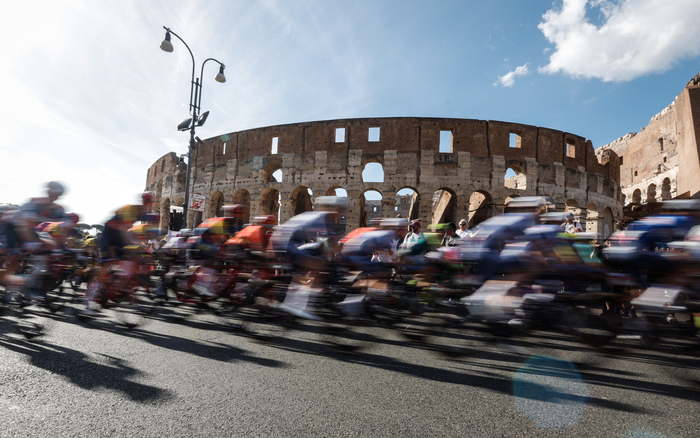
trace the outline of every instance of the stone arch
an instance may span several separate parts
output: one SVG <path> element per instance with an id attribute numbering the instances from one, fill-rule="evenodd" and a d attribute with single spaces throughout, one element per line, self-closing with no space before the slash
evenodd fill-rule
<path id="1" fill-rule="evenodd" d="M 224 197 L 223 193 L 219 191 L 215 191 L 211 196 L 207 209 L 207 217 L 211 218 L 212 217 L 223 217 L 223 212 L 222 208 L 224 204 Z"/>
<path id="2" fill-rule="evenodd" d="M 646 196 L 646 201 L 647 203 L 651 203 L 656 202 L 656 185 L 652 183 L 647 188 Z"/>
<path id="3" fill-rule="evenodd" d="M 663 180 L 661 188 L 661 196 L 662 200 L 669 200 L 672 198 L 671 189 L 671 184 L 670 177 L 669 179 L 668 177 Z"/>
<path id="4" fill-rule="evenodd" d="M 360 227 L 366 227 L 371 219 L 376 218 L 383 217 L 382 206 L 382 202 L 383 196 L 379 190 L 372 188 L 368 188 L 361 193 L 360 198 Z M 374 193 L 377 193 L 379 199 L 367 199 L 368 192 L 370 194 L 370 198 L 378 198 Z"/>
<path id="5" fill-rule="evenodd" d="M 326 196 L 330 196 L 347 197 L 347 191 L 344 187 L 340 186 L 330 186 L 326 191 Z"/>
<path id="6" fill-rule="evenodd" d="M 596 205 L 597 204 L 590 202 L 587 207 L 585 224 L 583 223 L 581 224 L 585 227 L 584 231 L 588 232 L 592 232 L 601 233 L 599 226 L 600 214 Z"/>
<path id="7" fill-rule="evenodd" d="M 369 182 L 380 183 L 384 182 L 384 171 L 382 163 L 375 161 L 369 161 L 363 166 L 362 175 L 362 182 L 365 183 Z"/>
<path id="8" fill-rule="evenodd" d="M 469 208 L 468 227 L 471 228 L 477 225 L 487 219 L 493 216 L 493 199 L 490 193 L 484 190 L 477 190 L 472 193 L 470 197 Z"/>
<path id="9" fill-rule="evenodd" d="M 413 187 L 403 187 L 396 191 L 394 207 L 394 215 L 396 218 L 400 214 L 401 216 L 410 220 L 418 219 L 420 215 L 420 196 L 417 190 Z"/>
<path id="10" fill-rule="evenodd" d="M 311 189 L 305 186 L 300 186 L 295 188 L 291 195 L 293 215 L 295 216 L 304 212 L 313 210 L 312 193 L 310 193 Z"/>
<path id="11" fill-rule="evenodd" d="M 632 203 L 639 204 L 641 203 L 641 190 L 639 189 L 635 189 L 632 195 Z"/>
<path id="12" fill-rule="evenodd" d="M 431 223 L 443 223 L 452 222 L 456 223 L 459 219 L 456 215 L 457 195 L 452 189 L 444 187 L 437 190 L 433 193 L 432 207 L 431 210 L 432 212 Z"/>
<path id="13" fill-rule="evenodd" d="M 280 207 L 280 192 L 275 188 L 266 188 L 261 195 L 261 215 L 271 215 L 279 219 Z"/>
<path id="14" fill-rule="evenodd" d="M 607 239 L 614 230 L 613 217 L 613 213 L 610 207 L 606 207 L 603 211 L 602 223 L 601 228 L 601 235 L 603 239 Z"/>
<path id="15" fill-rule="evenodd" d="M 577 200 L 573 199 L 567 199 L 565 203 L 565 212 L 573 213 L 576 221 L 582 222 L 581 221 L 581 215 L 582 211 L 579 204 Z"/>
<path id="16" fill-rule="evenodd" d="M 161 231 L 165 231 L 169 230 L 170 226 L 170 198 L 165 198 L 161 204 L 160 217 L 159 228 Z"/>
<path id="17" fill-rule="evenodd" d="M 265 168 L 261 170 L 261 183 L 269 183 L 282 182 L 283 178 L 283 174 L 279 180 L 275 177 L 278 171 L 282 174 L 282 167 L 280 163 L 276 162 L 273 162 L 268 164 Z"/>
<path id="18" fill-rule="evenodd" d="M 233 197 L 233 204 L 238 204 L 246 206 L 246 211 L 244 220 L 246 223 L 250 223 L 250 212 L 251 200 L 250 202 L 251 196 L 247 189 L 240 189 L 236 191 Z"/>
<path id="19" fill-rule="evenodd" d="M 516 190 L 527 190 L 527 180 L 526 175 L 522 167 L 518 165 L 513 164 L 508 167 L 504 176 L 504 185 L 507 189 Z"/>

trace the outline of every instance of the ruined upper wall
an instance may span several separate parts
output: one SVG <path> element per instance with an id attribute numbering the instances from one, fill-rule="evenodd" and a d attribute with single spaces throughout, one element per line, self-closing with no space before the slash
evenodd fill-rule
<path id="1" fill-rule="evenodd" d="M 473 159 L 486 158 L 494 155 L 502 156 L 507 160 L 524 161 L 527 157 L 546 165 L 560 163 L 569 168 L 584 170 L 589 173 L 596 173 L 617 182 L 619 170 L 615 163 L 600 164 L 591 143 L 581 136 L 551 129 L 513 123 L 465 119 L 409 118 L 373 118 L 320 121 L 265 127 L 226 134 L 208 139 L 197 147 L 195 164 L 200 167 L 207 164 L 218 166 L 223 165 L 233 158 L 237 161 L 237 173 L 241 176 L 253 176 L 255 157 L 264 157 L 264 167 L 281 167 L 285 154 L 292 154 L 302 161 L 294 166 L 309 171 L 313 170 L 314 158 L 318 153 L 327 154 L 329 170 L 342 170 L 348 168 L 347 160 L 353 150 L 362 150 L 362 163 L 373 161 L 383 163 L 385 150 L 393 150 L 410 160 L 404 162 L 407 166 L 417 166 L 418 162 L 408 158 L 418 156 L 419 152 L 431 151 L 440 155 L 440 131 L 452 132 L 451 153 L 455 156 L 461 152 L 469 152 Z M 378 127 L 378 141 L 370 141 L 370 128 L 375 135 Z M 277 142 L 277 154 L 272 154 L 272 144 L 275 137 Z M 340 128 L 344 129 L 344 134 L 337 140 L 335 131 Z M 511 134 L 517 136 L 516 147 L 511 147 Z M 450 161 L 449 157 L 443 157 L 445 161 Z"/>
<path id="2" fill-rule="evenodd" d="M 700 153 L 698 149 L 700 128 L 700 74 L 693 78 L 671 104 L 655 115 L 639 133 L 630 133 L 599 149 L 596 153 L 602 162 L 606 153 L 615 152 L 620 158 L 620 183 L 627 205 L 631 202 L 644 203 L 662 200 L 678 196 L 697 196 L 700 192 Z"/>

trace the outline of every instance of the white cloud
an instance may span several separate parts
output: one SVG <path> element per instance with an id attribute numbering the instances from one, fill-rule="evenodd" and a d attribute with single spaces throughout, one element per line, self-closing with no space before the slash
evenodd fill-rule
<path id="1" fill-rule="evenodd" d="M 510 87 L 514 85 L 515 78 L 520 76 L 524 76 L 529 73 L 528 68 L 528 63 L 524 64 L 524 65 L 517 67 L 514 71 L 510 72 L 503 76 L 499 77 L 499 80 L 493 84 L 494 86 L 499 85 L 506 87 Z"/>
<path id="2" fill-rule="evenodd" d="M 537 26 L 555 47 L 547 65 L 538 69 L 540 73 L 553 73 L 562 72 L 575 77 L 598 78 L 604 81 L 627 81 L 647 74 L 664 72 L 681 60 L 700 56 L 700 45 L 696 44 L 700 37 L 700 1 L 694 0 L 661 1 L 657 0 L 623 0 L 619 1 L 605 0 L 564 0 L 560 9 L 551 9 L 543 15 L 544 21 Z M 595 14 L 595 8 L 599 9 L 600 25 L 592 24 L 588 16 Z"/>

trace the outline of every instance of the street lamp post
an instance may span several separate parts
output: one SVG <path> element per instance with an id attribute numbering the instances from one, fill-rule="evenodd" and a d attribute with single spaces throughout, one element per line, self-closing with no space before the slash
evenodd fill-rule
<path id="1" fill-rule="evenodd" d="M 190 130 L 190 139 L 188 149 L 188 158 L 186 180 L 185 197 L 183 209 L 186 227 L 191 228 L 192 224 L 188 218 L 190 185 L 192 162 L 192 153 L 195 147 L 195 141 L 199 139 L 195 136 L 195 128 L 204 124 L 208 116 L 208 110 L 200 115 L 204 65 L 209 61 L 214 61 L 220 65 L 219 72 L 214 79 L 221 83 L 227 82 L 224 73 L 225 65 L 219 61 L 213 58 L 208 58 L 202 63 L 200 77 L 195 78 L 195 60 L 191 50 L 184 40 L 169 28 L 162 26 L 166 31 L 165 38 L 160 46 L 162 50 L 169 52 L 173 52 L 173 46 L 171 42 L 171 34 L 178 38 L 185 46 L 189 52 L 193 62 L 190 94 L 189 111 L 192 117 L 184 120 L 178 125 L 178 130 L 183 131 Z"/>

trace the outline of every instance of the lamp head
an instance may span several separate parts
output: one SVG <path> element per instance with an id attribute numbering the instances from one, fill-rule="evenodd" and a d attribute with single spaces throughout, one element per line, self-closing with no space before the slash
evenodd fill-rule
<path id="1" fill-rule="evenodd" d="M 180 131 L 187 131 L 190 127 L 192 120 L 191 118 L 186 118 L 188 119 L 185 119 L 178 124 L 177 129 Z"/>
<path id="2" fill-rule="evenodd" d="M 222 64 L 220 67 L 219 72 L 216 76 L 215 79 L 217 82 L 224 83 L 226 82 L 226 79 L 224 73 L 225 66 Z"/>
<path id="3" fill-rule="evenodd" d="M 163 51 L 169 52 L 173 52 L 173 46 L 171 42 L 171 36 L 169 31 L 166 31 L 165 38 L 161 44 L 160 47 Z"/>
<path id="4" fill-rule="evenodd" d="M 209 111 L 206 111 L 200 115 L 197 122 L 197 126 L 202 126 L 205 122 L 208 117 L 209 113 Z"/>

